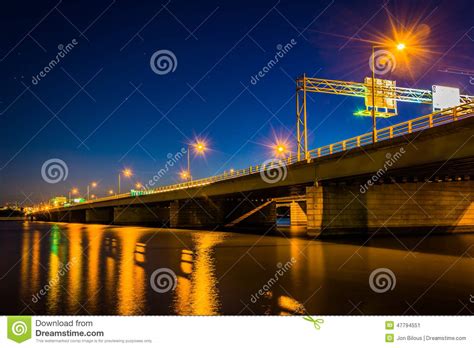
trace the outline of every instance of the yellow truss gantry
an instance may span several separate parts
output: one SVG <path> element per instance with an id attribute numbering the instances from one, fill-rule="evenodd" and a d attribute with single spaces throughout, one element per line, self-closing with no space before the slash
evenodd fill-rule
<path id="1" fill-rule="evenodd" d="M 371 84 L 359 82 L 345 81 L 316 78 L 310 78 L 305 75 L 296 79 L 296 103 L 297 125 L 297 152 L 298 160 L 308 159 L 307 114 L 306 92 L 331 94 L 365 98 L 372 98 L 372 92 Z M 393 85 L 394 86 L 384 87 L 377 86 L 375 92 L 376 98 L 386 98 L 393 101 L 427 104 L 432 104 L 433 98 L 432 91 L 428 90 L 411 88 L 400 87 Z M 464 95 L 460 95 L 460 104 L 466 104 L 474 101 L 474 96 Z M 396 115 L 396 109 L 390 113 L 377 111 L 377 117 L 383 117 L 392 116 Z"/>

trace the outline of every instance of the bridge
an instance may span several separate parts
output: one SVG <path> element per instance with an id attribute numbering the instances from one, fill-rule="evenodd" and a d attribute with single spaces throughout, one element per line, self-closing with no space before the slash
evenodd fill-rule
<path id="1" fill-rule="evenodd" d="M 206 178 L 161 187 L 147 191 L 135 191 L 76 204 L 68 207 L 41 209 L 31 215 L 32 219 L 46 221 L 115 224 L 142 224 L 174 228 L 255 229 L 263 232 L 276 226 L 278 206 L 289 206 L 291 224 L 306 225 L 309 235 L 322 237 L 343 234 L 423 232 L 433 233 L 448 232 L 474 232 L 473 176 L 474 168 L 474 101 L 466 99 L 464 104 L 446 109 L 378 130 L 376 138 L 368 133 L 311 150 L 304 149 L 303 156 L 290 157 Z"/>

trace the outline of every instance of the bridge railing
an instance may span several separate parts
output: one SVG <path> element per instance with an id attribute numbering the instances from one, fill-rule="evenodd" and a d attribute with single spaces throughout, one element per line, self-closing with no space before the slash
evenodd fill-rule
<path id="1" fill-rule="evenodd" d="M 465 104 L 436 112 L 394 125 L 377 130 L 377 141 L 387 140 L 438 126 L 465 118 L 473 116 L 474 112 L 474 102 L 470 102 Z M 135 196 L 160 193 L 182 189 L 206 186 L 212 183 L 227 180 L 265 171 L 276 167 L 289 165 L 298 162 L 296 157 L 291 156 L 270 164 L 251 166 L 244 169 L 227 171 L 218 175 L 196 180 L 170 185 L 159 187 L 152 190 L 142 191 L 134 191 L 134 193 L 129 193 L 96 199 L 92 202 L 104 201 Z M 318 158 L 370 144 L 372 143 L 372 133 L 367 133 L 344 140 L 309 151 L 309 158 Z M 78 204 L 87 204 L 91 201 L 89 201 Z"/>
<path id="2" fill-rule="evenodd" d="M 394 125 L 376 130 L 376 141 L 386 140 L 424 130 L 472 116 L 474 111 L 474 102 L 470 102 L 456 107 L 439 111 Z M 370 132 L 338 142 L 309 151 L 310 158 L 318 158 L 354 148 L 370 144 L 372 143 L 372 133 Z"/>

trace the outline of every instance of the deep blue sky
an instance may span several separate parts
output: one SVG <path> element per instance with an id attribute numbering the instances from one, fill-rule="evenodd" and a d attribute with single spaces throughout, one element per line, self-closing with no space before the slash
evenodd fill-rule
<path id="1" fill-rule="evenodd" d="M 45 1 L 17 1 L 3 4 L 0 13 L 0 72 L 1 76 L 0 99 L 0 202 L 37 202 L 77 187 L 84 193 L 88 181 L 99 181 L 99 194 L 116 187 L 117 174 L 123 167 L 131 167 L 136 175 L 133 181 L 147 182 L 165 163 L 168 153 L 175 153 L 196 136 L 207 136 L 211 150 L 204 158 L 193 158 L 193 177 L 208 176 L 224 170 L 258 164 L 272 156 L 265 144 L 272 141 L 274 134 L 289 137 L 294 144 L 295 121 L 294 78 L 304 73 L 320 77 L 358 81 L 369 75 L 370 44 L 359 41 L 384 33 L 390 37 L 389 17 L 402 29 L 415 23 L 417 30 L 426 32 L 426 40 L 432 53 L 417 61 L 411 77 L 401 68 L 386 76 L 397 80 L 398 85 L 430 89 L 433 84 L 458 87 L 466 94 L 474 94 L 474 88 L 468 77 L 439 71 L 445 65 L 473 71 L 474 23 L 471 1 L 387 1 L 386 9 L 382 9 L 383 1 L 193 1 Z M 366 132 L 370 129 L 370 119 L 353 117 L 353 111 L 363 106 L 363 99 L 313 94 L 308 105 L 308 121 L 311 132 L 310 143 L 312 148 Z M 56 184 L 47 184 L 41 177 L 41 165 L 50 158 L 58 158 L 66 162 L 69 172 L 67 180 Z M 156 75 L 150 67 L 150 56 L 162 48 L 172 51 L 179 61 L 174 72 L 164 75 Z M 277 44 L 285 45 L 293 39 L 298 42 L 265 77 L 254 86 L 250 78 L 264 67 L 277 51 Z M 32 76 L 38 74 L 58 53 L 58 45 L 70 43 L 74 38 L 79 43 L 37 85 L 32 84 Z M 401 116 L 380 122 L 381 126 L 428 113 L 430 106 L 400 105 Z M 176 182 L 184 160 L 159 181 L 164 184 Z M 82 92 L 78 84 L 84 86 L 95 75 Z M 163 117 L 157 109 L 168 115 L 155 125 Z M 124 186 L 130 188 L 131 181 L 125 181 Z"/>

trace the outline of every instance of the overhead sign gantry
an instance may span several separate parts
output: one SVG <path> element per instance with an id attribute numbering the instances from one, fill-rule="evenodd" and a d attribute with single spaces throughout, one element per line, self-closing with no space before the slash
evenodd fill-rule
<path id="1" fill-rule="evenodd" d="M 400 87 L 396 86 L 396 81 L 381 79 L 375 79 L 374 85 L 372 85 L 372 78 L 366 77 L 363 83 L 357 82 L 323 79 L 306 77 L 305 75 L 296 79 L 296 103 L 297 125 L 297 154 L 298 160 L 308 159 L 307 112 L 307 100 L 306 93 L 319 93 L 332 94 L 364 98 L 365 102 L 365 110 L 360 111 L 355 113 L 355 115 L 362 116 L 371 116 L 373 104 L 375 108 L 375 117 L 382 118 L 392 117 L 398 115 L 397 102 L 407 102 L 433 105 L 433 111 L 440 110 L 451 107 L 468 103 L 474 101 L 474 96 L 464 95 L 459 95 L 459 89 L 455 88 L 440 86 L 435 86 L 430 90 Z M 374 89 L 375 101 L 372 100 L 372 91 Z"/>

